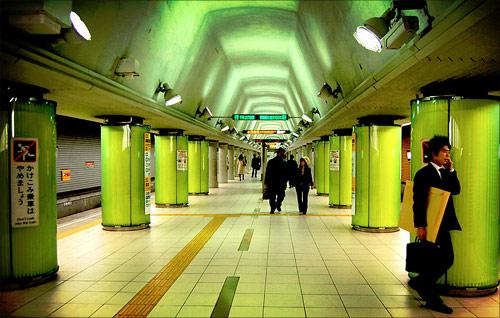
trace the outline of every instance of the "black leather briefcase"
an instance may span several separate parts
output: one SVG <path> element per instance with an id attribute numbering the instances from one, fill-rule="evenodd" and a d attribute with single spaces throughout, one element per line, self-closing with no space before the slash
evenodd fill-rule
<path id="1" fill-rule="evenodd" d="M 436 244 L 432 242 L 426 241 L 421 241 L 416 238 L 416 241 L 407 244 L 406 264 L 405 271 L 410 272 L 418 273 L 425 272 L 435 267 L 442 262 L 442 253 L 440 247 Z"/>

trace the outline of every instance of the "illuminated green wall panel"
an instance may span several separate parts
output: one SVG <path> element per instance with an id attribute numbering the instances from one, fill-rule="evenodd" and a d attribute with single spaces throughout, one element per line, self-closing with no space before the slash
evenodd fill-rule
<path id="1" fill-rule="evenodd" d="M 145 208 L 144 177 L 144 133 L 149 132 L 149 126 L 130 125 L 105 125 L 101 126 L 101 146 L 102 168 L 102 223 L 104 227 L 133 227 L 150 224 L 150 217 Z"/>
<path id="2" fill-rule="evenodd" d="M 352 206 L 352 136 L 330 136 L 330 153 L 338 151 L 339 157 L 339 162 L 338 166 L 334 164 L 330 163 L 329 172 L 330 176 L 329 199 L 329 203 L 331 207 L 342 206 Z"/>
<path id="3" fill-rule="evenodd" d="M 184 163 L 178 161 L 178 156 L 188 155 L 188 143 L 187 136 L 177 135 L 155 135 L 155 189 L 156 193 L 155 198 L 156 205 L 162 206 L 165 205 L 179 205 L 183 206 L 188 204 L 188 173 L 187 166 L 184 167 Z"/>
<path id="4" fill-rule="evenodd" d="M 188 192 L 191 194 L 208 194 L 208 141 L 201 141 L 198 140 L 194 141 L 188 141 Z"/>
<path id="5" fill-rule="evenodd" d="M 372 125 L 370 126 L 357 126 L 355 131 L 357 140 L 356 151 L 356 197 L 355 214 L 352 221 L 354 227 L 377 229 L 393 229 L 398 228 L 400 208 L 400 191 L 401 187 L 400 178 L 401 126 L 384 126 Z"/>
<path id="6" fill-rule="evenodd" d="M 422 140 L 428 139 L 437 134 L 449 136 L 452 144 L 451 156 L 461 184 L 461 193 L 453 197 L 455 209 L 463 231 L 451 231 L 455 257 L 454 263 L 447 275 L 447 283 L 451 288 L 462 289 L 468 288 L 470 293 L 474 289 L 488 289 L 497 285 L 498 279 L 499 227 L 499 187 L 500 167 L 498 155 L 498 146 L 500 142 L 500 104 L 497 100 L 475 99 L 455 99 L 443 98 L 423 101 L 413 101 L 412 106 L 412 151 L 418 151 Z M 412 176 L 423 166 L 421 157 L 412 155 Z M 440 118 L 434 123 L 428 121 L 430 117 Z M 440 283 L 445 284 L 444 277 Z"/>
<path id="7" fill-rule="evenodd" d="M 0 245 L 1 249 L 0 274 L 0 279 L 6 281 L 35 278 L 52 274 L 58 270 L 57 259 L 57 248 L 56 221 L 57 217 L 56 200 L 56 144 L 55 103 L 50 101 L 23 98 L 19 98 L 12 103 L 2 105 L 0 124 L 1 129 L 0 144 L 0 163 L 3 177 L 0 183 Z M 10 204 L 10 197 L 11 189 L 8 178 L 10 162 L 9 146 L 12 138 L 38 138 L 38 204 L 39 222 L 37 226 L 12 228 L 10 222 L 11 209 Z"/>
<path id="8" fill-rule="evenodd" d="M 321 140 L 315 142 L 314 153 L 314 167 L 315 171 L 314 176 L 314 181 L 317 191 L 317 195 L 329 195 L 329 153 L 330 145 L 329 141 L 325 141 Z"/>

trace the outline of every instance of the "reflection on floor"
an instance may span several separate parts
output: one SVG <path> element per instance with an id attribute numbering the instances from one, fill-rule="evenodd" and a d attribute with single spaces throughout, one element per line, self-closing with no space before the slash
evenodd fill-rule
<path id="1" fill-rule="evenodd" d="M 404 255 L 409 236 L 407 232 L 375 234 L 357 232 L 350 229 L 350 211 L 328 209 L 328 198 L 310 194 L 310 212 L 307 217 L 297 215 L 295 191 L 287 190 L 283 210 L 285 216 L 269 216 L 267 201 L 260 201 L 260 185 L 257 181 L 247 180 L 222 185 L 209 196 L 190 196 L 190 208 L 174 209 L 153 209 L 151 229 L 132 232 L 106 232 L 96 222 L 96 210 L 84 215 L 85 221 L 65 220 L 60 221 L 58 246 L 60 271 L 58 279 L 38 287 L 1 293 L 0 314 L 14 316 L 91 317 L 112 317 L 157 275 L 161 274 L 165 267 L 214 218 L 205 214 L 218 214 L 224 221 L 191 262 L 149 312 L 150 317 L 210 317 L 227 276 L 240 277 L 228 317 L 439 317 L 444 316 L 424 309 L 412 290 L 407 288 L 407 275 L 404 269 Z M 477 298 L 445 298 L 446 303 L 454 308 L 455 313 L 446 317 L 498 317 L 499 299 L 498 293 L 492 296 Z M 238 251 L 242 241 L 249 229 L 254 229 L 247 251 Z M 188 218 L 178 214 L 192 214 Z"/>

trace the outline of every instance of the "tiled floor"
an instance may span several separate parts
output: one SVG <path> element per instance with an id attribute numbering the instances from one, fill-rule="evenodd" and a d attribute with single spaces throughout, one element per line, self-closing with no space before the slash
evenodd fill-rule
<path id="1" fill-rule="evenodd" d="M 105 232 L 97 225 L 58 240 L 60 270 L 58 279 L 41 286 L 0 294 L 0 314 L 13 316 L 91 317 L 112 317 L 202 229 L 212 218 L 208 216 L 178 216 L 178 214 L 210 214 L 249 213 L 235 217 L 228 217 L 190 264 L 150 313 L 149 317 L 210 317 L 226 276 L 240 276 L 229 317 L 438 317 L 445 316 L 424 309 L 412 290 L 407 287 L 407 274 L 404 270 L 404 255 L 409 236 L 407 232 L 372 234 L 353 231 L 350 227 L 350 211 L 328 209 L 328 198 L 310 194 L 310 217 L 297 216 L 294 190 L 287 190 L 283 210 L 288 216 L 268 216 L 267 202 L 259 200 L 260 183 L 250 180 L 222 185 L 209 196 L 190 196 L 190 208 L 174 209 L 153 209 L 151 229 L 132 232 Z M 492 296 L 469 299 L 444 297 L 446 301 L 456 312 L 445 317 L 498 317 L 499 303 L 498 293 Z M 249 227 L 254 230 L 249 250 L 241 253 L 238 248 L 245 232 Z"/>

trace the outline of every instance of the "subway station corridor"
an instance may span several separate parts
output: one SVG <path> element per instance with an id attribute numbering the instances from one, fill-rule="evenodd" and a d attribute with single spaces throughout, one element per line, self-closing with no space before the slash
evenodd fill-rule
<path id="1" fill-rule="evenodd" d="M 0 317 L 212 317 L 353 317 L 467 317 L 500 318 L 500 0 L 0 0 Z"/>
<path id="2" fill-rule="evenodd" d="M 117 232 L 103 231 L 95 216 L 82 216 L 83 221 L 75 226 L 75 219 L 60 221 L 60 225 L 74 223 L 58 231 L 58 254 L 60 269 L 56 280 L 40 286 L 1 294 L 1 307 L 4 314 L 25 317 L 112 317 L 120 311 L 133 310 L 134 298 L 145 293 L 144 286 L 159 290 L 147 301 L 152 307 L 148 317 L 210 317 L 223 293 L 235 293 L 231 305 L 217 305 L 229 311 L 229 317 L 443 317 L 424 308 L 417 295 L 407 286 L 408 276 L 404 269 L 405 246 L 409 239 L 407 231 L 377 234 L 359 232 L 351 230 L 351 210 L 325 208 L 327 198 L 310 194 L 310 212 L 304 216 L 297 214 L 295 189 L 287 189 L 282 214 L 270 215 L 268 202 L 260 199 L 260 182 L 247 176 L 245 182 L 233 181 L 222 186 L 208 196 L 190 196 L 192 206 L 188 208 L 157 208 L 152 210 L 151 228 L 143 231 Z M 453 317 L 498 317 L 498 293 L 478 299 L 445 297 L 445 302 L 455 309 Z M 168 291 L 154 284 L 156 277 L 166 273 L 171 273 L 163 283 L 169 286 Z M 191 244 L 201 232 L 205 235 L 201 249 Z M 229 276 L 239 278 L 228 288 L 223 285 Z M 210 224 L 218 219 L 217 225 Z"/>

